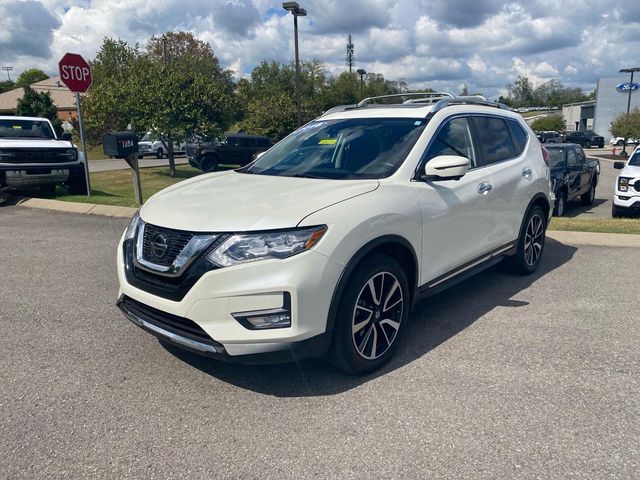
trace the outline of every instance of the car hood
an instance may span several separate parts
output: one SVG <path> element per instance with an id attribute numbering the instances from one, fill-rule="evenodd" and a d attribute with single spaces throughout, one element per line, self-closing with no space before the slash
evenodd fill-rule
<path id="1" fill-rule="evenodd" d="M 144 221 L 156 225 L 181 230 L 208 232 L 256 231 L 295 227 L 304 217 L 326 207 L 375 190 L 379 185 L 378 180 L 331 180 L 284 177 L 238 173 L 233 170 L 203 175 L 179 183 L 156 194 L 141 208 L 140 215 Z"/>
<path id="2" fill-rule="evenodd" d="M 139 147 L 140 145 L 144 145 L 148 146 L 152 145 L 153 142 L 147 141 L 139 141 L 138 143 Z"/>
<path id="3" fill-rule="evenodd" d="M 636 178 L 640 178 L 640 166 L 635 166 L 627 165 L 620 171 L 619 175 L 625 177 Z"/>
<path id="4" fill-rule="evenodd" d="M 0 138 L 0 148 L 72 148 L 73 146 L 70 141 L 56 140 L 44 139 L 40 140 L 32 139 L 6 139 Z"/>

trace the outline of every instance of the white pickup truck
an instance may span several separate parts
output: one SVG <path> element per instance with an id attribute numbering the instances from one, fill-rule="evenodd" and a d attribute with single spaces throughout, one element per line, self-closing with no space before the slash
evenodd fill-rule
<path id="1" fill-rule="evenodd" d="M 49 119 L 33 117 L 0 116 L 0 189 L 12 188 L 16 189 L 38 187 L 45 192 L 52 193 L 58 184 L 67 186 L 70 194 L 86 194 L 85 164 L 81 154 L 71 141 L 70 134 L 64 134 L 59 139 Z"/>
<path id="2" fill-rule="evenodd" d="M 146 156 L 154 156 L 159 159 L 168 156 L 168 144 L 166 139 L 161 139 L 152 131 L 146 133 L 138 143 L 139 152 L 137 157 L 141 159 Z M 173 143 L 173 148 L 174 154 L 180 154 L 184 153 L 186 144 L 184 142 L 180 143 L 175 141 Z"/>

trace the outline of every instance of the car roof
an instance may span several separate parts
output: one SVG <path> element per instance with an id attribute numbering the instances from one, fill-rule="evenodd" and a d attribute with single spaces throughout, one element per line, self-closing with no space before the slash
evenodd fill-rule
<path id="1" fill-rule="evenodd" d="M 49 122 L 50 121 L 46 118 L 40 117 L 20 116 L 16 116 L 9 115 L 5 116 L 0 116 L 0 120 L 13 120 L 34 121 L 45 121 Z"/>
<path id="2" fill-rule="evenodd" d="M 545 142 L 544 147 L 548 149 L 553 148 L 559 148 L 576 147 L 580 147 L 580 145 L 575 143 L 566 142 L 564 143 L 546 144 Z"/>

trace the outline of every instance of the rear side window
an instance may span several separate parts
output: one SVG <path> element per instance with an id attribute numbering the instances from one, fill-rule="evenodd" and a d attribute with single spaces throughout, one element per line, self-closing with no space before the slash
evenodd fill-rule
<path id="1" fill-rule="evenodd" d="M 505 120 L 500 118 L 478 116 L 472 118 L 478 137 L 481 164 L 486 165 L 510 159 L 517 156 L 516 149 L 513 143 L 510 130 Z"/>
<path id="2" fill-rule="evenodd" d="M 512 135 L 512 139 L 515 147 L 516 155 L 520 155 L 524 150 L 526 145 L 527 139 L 527 134 L 517 121 L 510 120 L 506 120 Z M 556 137 L 558 134 L 554 132 L 550 134 L 549 133 L 549 137 Z"/>

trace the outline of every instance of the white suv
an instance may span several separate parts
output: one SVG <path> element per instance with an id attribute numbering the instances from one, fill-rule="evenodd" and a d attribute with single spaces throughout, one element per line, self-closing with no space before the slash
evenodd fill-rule
<path id="1" fill-rule="evenodd" d="M 615 190 L 613 198 L 612 209 L 612 216 L 617 217 L 633 213 L 640 214 L 640 146 L 633 151 L 626 164 L 623 162 L 614 162 L 614 168 L 622 170 L 616 180 Z"/>
<path id="2" fill-rule="evenodd" d="M 119 307 L 131 321 L 163 340 L 208 356 L 245 363 L 278 362 L 328 354 L 342 370 L 359 373 L 374 370 L 388 360 L 397 348 L 414 303 L 506 258 L 515 272 L 531 274 L 540 262 L 552 201 L 546 153 L 522 117 L 503 106 L 475 97 L 454 97 L 444 94 L 397 105 L 381 105 L 368 98 L 357 105 L 337 107 L 297 130 L 244 168 L 203 175 L 180 183 L 155 195 L 142 207 L 125 232 L 118 247 Z"/>

